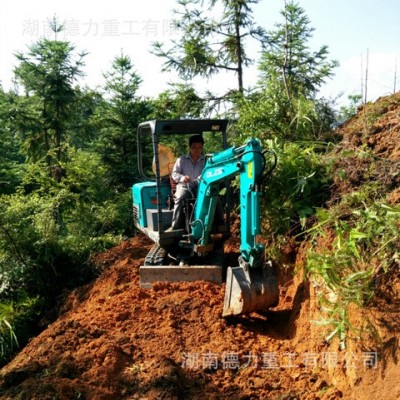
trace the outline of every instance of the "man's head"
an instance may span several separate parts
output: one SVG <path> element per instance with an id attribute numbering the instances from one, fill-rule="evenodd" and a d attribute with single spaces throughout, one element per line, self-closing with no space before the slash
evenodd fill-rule
<path id="1" fill-rule="evenodd" d="M 200 156 L 203 150 L 204 140 L 202 136 L 200 135 L 194 135 L 189 138 L 189 142 L 190 152 L 192 159 L 196 161 Z"/>
<path id="2" fill-rule="evenodd" d="M 199 143 L 203 146 L 204 144 L 204 140 L 202 136 L 200 135 L 192 135 L 189 139 L 189 147 L 190 147 L 195 143 Z"/>

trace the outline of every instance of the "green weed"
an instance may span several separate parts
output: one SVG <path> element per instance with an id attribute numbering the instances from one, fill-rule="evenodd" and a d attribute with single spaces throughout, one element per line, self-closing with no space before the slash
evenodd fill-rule
<path id="1" fill-rule="evenodd" d="M 36 297 L 28 297 L 25 293 L 20 293 L 17 301 L 0 302 L 0 365 L 8 361 L 9 359 L 20 346 L 24 346 L 32 335 L 34 331 L 35 323 L 41 313 L 43 306 L 43 299 Z"/>
<path id="2" fill-rule="evenodd" d="M 19 346 L 17 338 L 14 331 L 13 327 L 9 321 L 9 317 L 13 318 L 14 310 L 11 304 L 2 304 L 1 302 L 0 307 L 0 365 L 6 360 L 15 349 Z"/>
<path id="3" fill-rule="evenodd" d="M 319 287 L 321 305 L 325 316 L 321 323 L 331 327 L 331 331 L 327 336 L 327 340 L 331 340 L 335 336 L 339 336 L 343 348 L 348 331 L 355 328 L 350 322 L 347 311 L 351 305 L 364 306 L 374 295 L 373 284 L 374 278 L 381 273 L 385 273 L 397 263 L 399 258 L 400 240 L 398 236 L 398 229 L 400 221 L 400 207 L 388 205 L 374 198 L 374 194 L 361 190 L 344 197 L 341 203 L 329 210 L 321 209 L 317 211 L 317 222 L 308 232 L 311 236 L 313 246 L 308 250 L 306 267 L 308 275 Z"/>

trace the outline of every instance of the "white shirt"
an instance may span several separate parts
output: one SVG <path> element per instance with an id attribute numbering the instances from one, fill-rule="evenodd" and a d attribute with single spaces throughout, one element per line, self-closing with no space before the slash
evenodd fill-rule
<path id="1" fill-rule="evenodd" d="M 172 173 L 172 177 L 175 182 L 179 183 L 183 183 L 184 176 L 190 176 L 190 182 L 189 184 L 194 182 L 200 178 L 203 169 L 205 165 L 205 158 L 202 154 L 195 163 L 190 156 L 190 154 L 186 154 L 178 158 L 174 166 Z"/>

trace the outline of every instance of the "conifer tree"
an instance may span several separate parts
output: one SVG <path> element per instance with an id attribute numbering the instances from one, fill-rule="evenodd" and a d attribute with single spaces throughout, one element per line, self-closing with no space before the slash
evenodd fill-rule
<path id="1" fill-rule="evenodd" d="M 20 63 L 14 70 L 18 83 L 22 85 L 25 95 L 21 102 L 16 116 L 24 144 L 25 153 L 33 162 L 44 158 L 50 174 L 54 178 L 59 181 L 63 175 L 60 164 L 64 155 L 65 147 L 68 137 L 68 130 L 72 115 L 71 111 L 77 98 L 77 94 L 73 86 L 77 78 L 83 75 L 82 69 L 85 53 L 80 53 L 75 59 L 73 53 L 75 49 L 69 42 L 57 40 L 57 35 L 65 28 L 54 18 L 49 25 L 55 36 L 54 39 L 43 38 L 30 46 L 27 54 L 17 53 L 16 56 Z"/>
<path id="2" fill-rule="evenodd" d="M 220 73 L 231 73 L 236 76 L 237 83 L 221 95 L 216 96 L 208 90 L 206 94 L 207 99 L 218 103 L 227 99 L 232 100 L 243 95 L 245 89 L 244 76 L 244 68 L 254 62 L 246 51 L 246 45 L 250 39 L 254 39 L 262 43 L 265 38 L 264 30 L 254 24 L 251 6 L 257 4 L 260 0 L 208 0 L 207 2 L 199 0 L 178 0 L 180 8 L 174 11 L 176 16 L 174 23 L 176 30 L 181 33 L 180 39 L 173 42 L 171 49 L 166 49 L 164 44 L 158 42 L 154 43 L 154 54 L 165 59 L 163 66 L 164 71 L 176 71 L 181 78 L 188 82 L 196 77 L 210 78 Z M 206 3 L 207 7 L 202 6 Z"/>
<path id="3" fill-rule="evenodd" d="M 120 185 L 124 188 L 129 187 L 134 181 L 137 174 L 136 139 L 136 131 L 138 124 L 147 118 L 151 111 L 149 102 L 142 99 L 137 93 L 142 80 L 136 71 L 129 56 L 122 54 L 114 58 L 111 69 L 104 75 L 106 82 L 104 87 L 106 98 L 98 109 L 95 119 L 99 132 L 99 139 L 96 146 L 105 164 L 110 167 L 113 185 Z"/>
<path id="4" fill-rule="evenodd" d="M 333 70 L 339 64 L 335 61 L 328 60 L 328 46 L 323 46 L 315 52 L 308 47 L 314 29 L 310 27 L 310 21 L 301 7 L 293 1 L 289 1 L 281 12 L 283 21 L 276 24 L 274 29 L 267 32 L 268 39 L 259 64 L 260 76 L 256 90 L 241 103 L 239 126 L 246 127 L 256 133 L 267 136 L 275 135 L 283 139 L 316 139 L 325 131 L 330 129 L 335 117 L 332 106 L 328 100 L 318 98 L 318 92 L 321 87 L 333 74 Z"/>
<path id="5" fill-rule="evenodd" d="M 311 51 L 309 47 L 309 42 L 312 37 L 314 30 L 310 25 L 310 21 L 305 12 L 300 6 L 292 1 L 289 1 L 281 12 L 284 21 L 276 24 L 275 29 L 268 31 L 267 35 L 268 39 L 266 43 L 266 47 L 262 54 L 261 61 L 259 67 L 261 73 L 262 79 L 261 83 L 266 86 L 272 82 L 279 82 L 284 88 L 284 92 L 288 99 L 295 97 L 304 96 L 308 98 L 315 96 L 320 88 L 327 80 L 333 76 L 333 70 L 338 64 L 336 60 L 331 61 L 327 59 L 329 54 L 327 45 L 322 46 L 316 51 Z"/>

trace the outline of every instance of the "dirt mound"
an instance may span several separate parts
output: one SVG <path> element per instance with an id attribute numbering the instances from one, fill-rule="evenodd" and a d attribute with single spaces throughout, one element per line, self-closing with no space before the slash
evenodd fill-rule
<path id="1" fill-rule="evenodd" d="M 2 370 L 1 387 L 1 399 L 200 399 L 361 399 L 371 398 L 350 395 L 350 387 L 356 383 L 361 389 L 365 376 L 376 375 L 379 363 L 374 358 L 375 352 L 354 353 L 351 368 L 344 372 L 349 355 L 339 353 L 321 342 L 319 328 L 310 321 L 315 318 L 315 299 L 312 291 L 301 277 L 281 276 L 281 280 L 287 282 L 282 286 L 280 306 L 268 312 L 228 320 L 221 318 L 224 287 L 209 283 L 158 284 L 153 290 L 141 290 L 138 284 L 138 268 L 151 245 L 146 238 L 138 236 L 99 256 L 97 261 L 105 270 L 96 281 L 72 292 L 65 301 L 60 317 L 21 351 L 13 361 Z M 236 244 L 227 245 L 227 258 L 235 259 Z M 395 399 L 394 393 L 388 393 L 385 399 Z M 391 369 L 386 366 L 385 373 Z"/>
<path id="2" fill-rule="evenodd" d="M 379 98 L 376 102 L 367 104 L 360 107 L 356 115 L 351 118 L 341 127 L 335 133 L 341 137 L 342 144 L 341 149 L 364 148 L 373 152 L 377 157 L 393 160 L 400 160 L 400 91 L 396 94 Z"/>
<path id="3" fill-rule="evenodd" d="M 374 103 L 369 103 L 360 107 L 359 112 L 333 133 L 340 141 L 331 154 L 334 158 L 334 185 L 330 204 L 336 201 L 344 195 L 358 189 L 366 183 L 380 184 L 381 192 L 387 194 L 387 201 L 392 204 L 400 203 L 400 93 L 380 98 Z"/>

